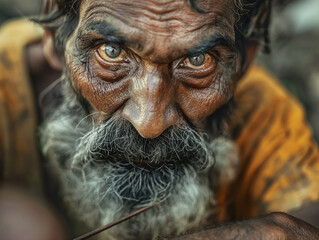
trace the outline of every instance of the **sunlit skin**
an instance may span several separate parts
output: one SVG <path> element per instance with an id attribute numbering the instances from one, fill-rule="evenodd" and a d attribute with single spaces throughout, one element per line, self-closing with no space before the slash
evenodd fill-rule
<path id="1" fill-rule="evenodd" d="M 196 0 L 196 4 L 204 13 L 198 13 L 188 5 L 186 0 L 82 0 L 80 9 L 78 26 L 67 40 L 65 55 L 62 60 L 58 58 L 53 46 L 54 36 L 50 30 L 46 30 L 44 41 L 44 53 L 51 66 L 61 70 L 65 66 L 74 88 L 89 104 L 89 113 L 97 113 L 89 116 L 102 121 L 114 115 L 128 120 L 144 138 L 155 138 L 172 125 L 188 122 L 204 132 L 209 123 L 208 119 L 214 112 L 229 101 L 233 94 L 236 83 L 253 59 L 257 50 L 257 43 L 245 39 L 245 57 L 242 65 L 242 58 L 235 43 L 236 8 L 232 0 Z M 272 214 L 246 220 L 240 220 L 234 223 L 185 236 L 179 239 L 295 239 L 319 239 L 319 233 L 317 229 L 300 220 L 283 213 L 272 213 Z M 318 213 L 319 203 L 302 208 L 294 215 L 309 222 L 309 213 Z"/>
<path id="2" fill-rule="evenodd" d="M 198 6 L 203 9 L 206 13 L 199 13 L 193 10 L 184 0 L 156 1 L 145 1 L 141 0 L 133 1 L 120 0 L 114 1 L 86 0 L 81 3 L 79 24 L 67 43 L 66 61 L 73 85 L 89 103 L 94 111 L 102 112 L 104 117 L 117 115 L 129 120 L 139 133 L 146 138 L 155 138 L 172 125 L 188 121 L 199 129 L 205 129 L 206 118 L 223 105 L 231 98 L 235 83 L 231 76 L 235 73 L 237 55 L 234 29 L 235 19 L 232 1 L 206 1 L 204 5 L 199 1 Z M 107 52 L 117 51 L 118 55 L 108 56 Z"/>

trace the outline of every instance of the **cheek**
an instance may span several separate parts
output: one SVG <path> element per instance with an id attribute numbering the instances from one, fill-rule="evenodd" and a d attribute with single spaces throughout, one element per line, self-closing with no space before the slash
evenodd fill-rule
<path id="1" fill-rule="evenodd" d="M 223 105 L 227 103 L 231 96 L 231 90 L 232 88 L 229 80 L 226 84 L 220 80 L 214 82 L 210 87 L 203 89 L 198 89 L 189 87 L 186 85 L 180 84 L 177 90 L 178 94 L 178 103 L 181 109 L 188 119 L 195 125 L 199 127 L 203 127 L 205 119 L 212 114 L 219 108 Z"/>
<path id="2" fill-rule="evenodd" d="M 67 58 L 67 66 L 71 66 L 68 70 L 71 81 L 74 88 L 79 94 L 87 100 L 96 111 L 100 111 L 104 113 L 108 116 L 117 110 L 128 98 L 128 91 L 129 79 L 124 79 L 120 81 L 110 82 L 104 80 L 97 74 L 99 71 L 98 66 L 93 64 L 80 64 L 73 58 Z"/>

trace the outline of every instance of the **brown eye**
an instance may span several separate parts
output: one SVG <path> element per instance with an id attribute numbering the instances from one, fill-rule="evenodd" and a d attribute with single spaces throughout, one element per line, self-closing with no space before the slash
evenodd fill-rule
<path id="1" fill-rule="evenodd" d="M 118 62 L 124 60 L 126 56 L 126 52 L 122 49 L 120 45 L 115 43 L 107 43 L 102 45 L 98 48 L 98 52 L 99 54 L 104 60 L 112 62 Z"/>
<path id="2" fill-rule="evenodd" d="M 195 68 L 200 69 L 206 68 L 211 65 L 212 61 L 212 57 L 209 54 L 205 53 L 201 53 L 196 55 L 191 56 L 186 59 L 186 65 L 191 68 Z"/>

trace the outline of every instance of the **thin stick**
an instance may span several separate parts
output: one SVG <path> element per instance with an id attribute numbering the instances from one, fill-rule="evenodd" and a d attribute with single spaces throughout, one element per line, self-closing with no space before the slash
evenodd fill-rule
<path id="1" fill-rule="evenodd" d="M 143 212 L 160 204 L 162 201 L 159 202 L 154 204 L 143 208 L 136 211 L 130 214 L 115 221 L 105 226 L 101 227 L 98 228 L 92 231 L 74 239 L 75 240 L 84 240 L 89 238 L 110 228 L 119 224 L 133 217 L 138 215 Z"/>

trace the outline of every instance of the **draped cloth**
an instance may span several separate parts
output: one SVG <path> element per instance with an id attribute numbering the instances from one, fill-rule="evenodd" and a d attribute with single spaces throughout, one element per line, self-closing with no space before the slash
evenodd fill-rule
<path id="1" fill-rule="evenodd" d="M 299 208 L 319 200 L 319 154 L 317 145 L 313 138 L 311 130 L 306 121 L 304 111 L 302 107 L 295 98 L 284 89 L 277 80 L 261 67 L 253 65 L 239 83 L 234 96 L 235 107 L 233 112 L 231 125 L 232 133 L 240 152 L 240 166 L 236 179 L 226 186 L 221 186 L 218 195 L 220 220 L 249 218 L 275 211 L 280 211 L 290 213 Z"/>

